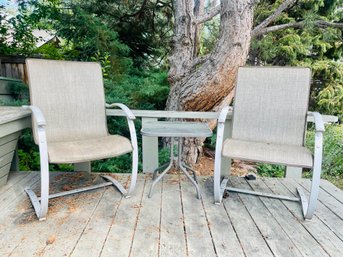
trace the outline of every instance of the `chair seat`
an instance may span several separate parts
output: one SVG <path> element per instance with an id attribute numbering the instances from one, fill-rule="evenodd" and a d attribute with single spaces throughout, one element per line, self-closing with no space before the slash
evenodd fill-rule
<path id="1" fill-rule="evenodd" d="M 223 146 L 222 155 L 230 158 L 257 162 L 261 162 L 286 165 L 300 167 L 308 168 L 312 168 L 313 164 L 313 158 L 312 154 L 306 147 L 290 145 L 281 145 L 268 143 L 258 142 L 245 141 L 234 139 L 226 139 Z"/>
<path id="2" fill-rule="evenodd" d="M 109 158 L 121 155 L 127 153 L 131 152 L 133 149 L 130 140 L 124 137 L 117 135 L 111 135 L 107 136 L 74 141 L 54 142 L 48 143 L 49 163 L 75 163 Z"/>

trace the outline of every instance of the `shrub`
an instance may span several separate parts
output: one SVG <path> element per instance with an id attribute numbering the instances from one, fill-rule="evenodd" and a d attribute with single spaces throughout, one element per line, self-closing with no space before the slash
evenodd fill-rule
<path id="1" fill-rule="evenodd" d="M 343 179 L 343 124 L 339 125 L 326 125 L 324 135 L 323 154 L 322 173 L 322 177 L 331 180 L 339 179 Z M 306 144 L 313 152 L 314 146 L 314 139 L 315 133 L 314 129 L 309 129 L 307 135 L 306 140 Z"/>

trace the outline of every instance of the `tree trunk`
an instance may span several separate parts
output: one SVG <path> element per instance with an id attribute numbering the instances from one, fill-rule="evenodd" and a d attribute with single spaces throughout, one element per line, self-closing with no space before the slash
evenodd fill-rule
<path id="1" fill-rule="evenodd" d="M 208 56 L 200 57 L 196 56 L 197 50 L 197 30 L 201 17 L 196 14 L 194 2 L 190 0 L 176 0 L 175 9 L 175 25 L 173 44 L 173 50 L 170 57 L 170 69 L 168 78 L 170 83 L 170 90 L 166 110 L 185 111 L 209 111 L 217 109 L 226 104 L 230 103 L 232 99 L 235 79 L 238 67 L 245 64 L 249 50 L 251 37 L 253 14 L 253 6 L 250 0 L 227 0 L 221 1 L 220 14 L 220 35 L 214 49 Z M 187 163 L 193 164 L 197 161 L 203 140 L 197 139 L 186 139 L 184 147 L 184 155 Z"/>

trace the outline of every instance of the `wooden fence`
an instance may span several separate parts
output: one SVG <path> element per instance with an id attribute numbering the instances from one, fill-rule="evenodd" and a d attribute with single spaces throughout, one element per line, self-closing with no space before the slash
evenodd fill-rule
<path id="1" fill-rule="evenodd" d="M 25 63 L 25 58 L 23 57 L 16 57 L 0 56 L 0 76 L 5 77 L 18 79 L 22 80 L 26 83 L 27 81 L 27 77 Z"/>

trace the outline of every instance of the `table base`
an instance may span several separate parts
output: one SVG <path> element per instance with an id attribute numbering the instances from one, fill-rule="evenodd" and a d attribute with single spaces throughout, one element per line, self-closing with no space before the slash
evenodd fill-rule
<path id="1" fill-rule="evenodd" d="M 149 198 L 153 197 L 152 196 L 153 189 L 155 186 L 172 167 L 175 161 L 176 166 L 180 168 L 180 169 L 186 176 L 194 186 L 196 188 L 197 196 L 198 199 L 201 199 L 201 195 L 197 180 L 196 173 L 196 171 L 182 162 L 181 158 L 182 154 L 182 138 L 178 138 L 178 155 L 174 157 L 173 149 L 174 143 L 174 139 L 172 136 L 171 141 L 171 147 L 170 162 L 163 165 L 159 167 L 154 171 L 153 178 L 153 182 L 151 186 L 149 194 Z M 158 176 L 157 175 L 159 170 L 160 170 L 163 169 L 165 170 Z M 187 170 L 187 169 L 191 171 L 193 174 L 193 179 L 192 177 Z"/>

